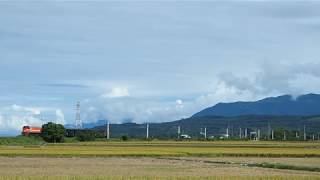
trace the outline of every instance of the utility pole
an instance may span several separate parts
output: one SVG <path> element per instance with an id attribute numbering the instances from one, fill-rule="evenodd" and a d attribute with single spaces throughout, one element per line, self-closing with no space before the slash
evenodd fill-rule
<path id="1" fill-rule="evenodd" d="M 315 137 L 314 132 L 312 136 L 313 141 L 315 141 Z"/>
<path id="2" fill-rule="evenodd" d="M 283 140 L 286 141 L 286 131 L 284 130 L 283 136 Z"/>
<path id="3" fill-rule="evenodd" d="M 228 139 L 229 137 L 229 126 L 226 130 L 226 135 Z"/>
<path id="4" fill-rule="evenodd" d="M 247 140 L 248 136 L 248 129 L 247 127 L 244 131 L 244 136 Z"/>
<path id="5" fill-rule="evenodd" d="M 179 139 L 180 139 L 181 129 L 179 125 L 178 127 L 178 132 L 177 130 L 178 138 Z"/>
<path id="6" fill-rule="evenodd" d="M 230 128 L 231 132 L 230 135 L 231 133 L 230 137 L 234 137 L 234 126 L 235 125 L 231 124 L 231 130 Z"/>
<path id="7" fill-rule="evenodd" d="M 207 128 L 205 126 L 204 131 L 204 136 L 206 140 L 207 138 Z"/>
<path id="8" fill-rule="evenodd" d="M 206 140 L 207 138 L 207 128 L 205 127 L 203 132 L 202 128 L 200 128 L 200 135 L 203 135 Z"/>
<path id="9" fill-rule="evenodd" d="M 271 139 L 270 138 L 271 133 L 270 135 L 271 132 L 271 125 L 269 120 L 268 123 L 268 129 L 267 136 L 268 136 L 267 140 Z"/>
<path id="10" fill-rule="evenodd" d="M 271 139 L 274 140 L 274 130 L 271 130 Z"/>
<path id="11" fill-rule="evenodd" d="M 107 125 L 108 121 L 106 121 L 104 132 L 104 137 L 107 138 Z"/>
<path id="12" fill-rule="evenodd" d="M 110 137 L 110 124 L 108 120 L 107 125 L 107 138 L 109 141 Z"/>
<path id="13" fill-rule="evenodd" d="M 244 131 L 244 136 L 247 140 L 248 136 L 248 129 L 247 127 Z"/>
<path id="14" fill-rule="evenodd" d="M 239 131 L 239 138 L 242 139 L 242 128 L 240 126 Z"/>
<path id="15" fill-rule="evenodd" d="M 146 137 L 148 140 L 149 136 L 149 124 L 147 122 L 146 128 L 147 132 L 146 133 Z"/>
<path id="16" fill-rule="evenodd" d="M 308 140 L 307 139 L 306 130 L 306 125 L 304 125 L 304 141 Z"/>
<path id="17" fill-rule="evenodd" d="M 258 135 L 257 139 L 259 142 L 260 138 L 260 129 L 258 129 Z"/>

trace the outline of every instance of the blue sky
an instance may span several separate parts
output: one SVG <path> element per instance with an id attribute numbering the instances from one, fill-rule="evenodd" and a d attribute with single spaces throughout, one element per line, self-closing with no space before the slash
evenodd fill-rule
<path id="1" fill-rule="evenodd" d="M 0 132 L 5 133 L 9 130 L 19 130 L 24 124 L 39 125 L 47 121 L 54 121 L 62 123 L 74 123 L 75 103 L 79 100 L 82 106 L 82 117 L 85 122 L 91 122 L 100 119 L 108 119 L 116 124 L 128 120 L 139 123 L 171 121 L 189 116 L 198 111 L 221 101 L 256 100 L 260 98 L 285 94 L 297 95 L 311 92 L 320 94 L 320 62 L 319 58 L 320 36 L 320 2 L 314 1 L 279 2 L 273 1 L 202 1 L 196 2 L 174 1 L 122 1 L 118 2 L 104 1 L 0 1 Z"/>

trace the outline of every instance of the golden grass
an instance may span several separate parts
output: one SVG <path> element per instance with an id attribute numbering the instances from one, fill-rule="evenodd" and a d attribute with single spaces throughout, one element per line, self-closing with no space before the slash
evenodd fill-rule
<path id="1" fill-rule="evenodd" d="M 320 177 L 312 177 L 304 176 L 306 177 L 282 176 L 264 176 L 250 177 L 251 176 L 246 177 L 228 176 L 220 177 L 215 176 L 205 177 L 166 177 L 134 176 L 126 177 L 118 176 L 112 177 L 106 176 L 108 177 L 98 176 L 81 176 L 83 177 L 75 176 L 63 176 L 59 177 L 37 176 L 5 176 L 4 177 L 0 177 L 0 180 L 236 180 L 290 180 L 316 180 L 320 179 Z"/>
<path id="2" fill-rule="evenodd" d="M 142 142 L 104 142 L 82 143 L 61 144 L 57 144 L 45 146 L 26 147 L 16 146 L 0 146 L 0 156 L 21 156 L 44 157 L 108 157 L 119 156 L 126 157 L 130 156 L 137 157 L 149 157 L 172 156 L 182 157 L 191 156 L 217 157 L 221 156 L 242 157 L 320 157 L 320 142 L 313 143 L 279 142 L 241 142 L 237 141 L 231 142 L 225 142 L 221 141 L 215 142 L 184 142 L 164 141 L 146 142 L 140 141 Z"/>
<path id="3" fill-rule="evenodd" d="M 209 177 L 212 179 L 262 179 L 262 177 L 273 179 L 279 178 L 286 179 L 315 179 L 320 176 L 320 172 L 314 172 L 291 170 L 284 170 L 244 166 L 239 164 L 227 163 L 217 163 L 205 161 L 201 158 L 152 158 L 121 158 L 117 157 L 109 158 L 65 158 L 13 157 L 0 157 L 0 177 L 5 177 L 10 180 L 15 179 L 19 180 L 24 178 L 35 179 L 42 177 L 45 179 L 68 179 L 73 178 L 80 179 L 122 179 L 136 179 L 209 179 Z M 309 158 L 301 158 L 300 162 L 308 162 Z M 234 162 L 236 158 L 232 158 Z M 287 158 L 280 158 L 285 160 Z M 189 161 L 184 159 L 191 159 Z"/>
<path id="4" fill-rule="evenodd" d="M 313 167 L 318 167 L 320 152 L 320 142 L 275 142 L 229 141 L 203 142 L 189 141 L 191 142 L 162 141 L 130 141 L 128 142 L 97 142 L 53 144 L 42 146 L 0 146 L 0 180 L 88 180 L 99 180 L 110 179 L 120 180 L 129 179 L 136 180 L 140 179 L 151 180 L 198 180 L 202 179 L 213 180 L 221 180 L 236 179 L 243 180 L 247 179 L 252 180 L 262 180 L 266 179 L 271 180 L 277 180 L 288 179 L 292 180 L 305 179 L 320 179 L 320 173 L 294 170 L 284 170 L 241 166 L 240 163 L 244 162 L 263 163 L 261 162 L 274 163 L 283 163 L 295 166 L 309 164 L 313 161 Z M 236 162 L 227 164 L 219 163 L 205 163 L 206 160 L 228 162 Z M 171 160 L 167 157 L 181 157 L 176 160 Z M 271 157 L 282 157 L 280 158 L 267 159 Z M 193 160 L 189 161 L 183 160 L 183 158 Z M 149 157 L 164 157 L 162 158 L 151 158 Z M 302 157 L 314 157 L 312 158 L 300 158 Z M 287 158 L 289 157 L 300 157 L 298 158 Z"/>

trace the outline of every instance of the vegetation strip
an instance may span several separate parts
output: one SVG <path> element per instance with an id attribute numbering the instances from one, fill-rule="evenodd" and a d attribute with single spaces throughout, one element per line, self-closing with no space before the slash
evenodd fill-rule
<path id="1" fill-rule="evenodd" d="M 1 153 L 1 149 L 0 152 L 0 156 L 5 157 L 103 157 L 134 157 L 269 157 L 282 158 L 284 157 L 299 158 L 320 157 L 320 155 L 316 154 L 263 154 L 228 154 L 224 153 L 210 154 L 198 154 L 194 153 L 182 154 L 38 154 L 10 153 Z"/>
<path id="2" fill-rule="evenodd" d="M 297 166 L 282 164 L 280 164 L 276 163 L 278 164 L 264 163 L 260 163 L 255 164 L 247 164 L 248 167 L 255 167 L 268 168 L 277 169 L 294 170 L 307 171 L 316 172 L 320 172 L 320 168 L 316 167 Z"/>
<path id="3" fill-rule="evenodd" d="M 215 164 L 231 164 L 249 167 L 253 167 L 268 168 L 276 169 L 291 170 L 307 171 L 316 172 L 320 172 L 320 168 L 316 167 L 298 166 L 289 165 L 276 163 L 277 164 L 267 163 L 239 163 L 224 161 L 216 161 L 204 160 L 190 159 L 172 158 L 157 158 L 160 159 L 173 160 L 191 162 L 197 162 Z"/>

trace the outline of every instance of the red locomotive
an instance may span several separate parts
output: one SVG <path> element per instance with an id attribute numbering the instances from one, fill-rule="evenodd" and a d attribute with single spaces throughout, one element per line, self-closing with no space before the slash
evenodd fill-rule
<path id="1" fill-rule="evenodd" d="M 41 127 L 37 127 L 23 126 L 22 133 L 22 135 L 26 136 L 37 134 L 41 134 L 42 130 L 42 129 Z"/>

